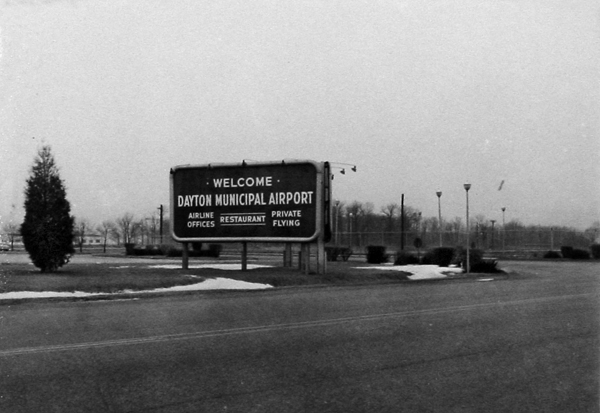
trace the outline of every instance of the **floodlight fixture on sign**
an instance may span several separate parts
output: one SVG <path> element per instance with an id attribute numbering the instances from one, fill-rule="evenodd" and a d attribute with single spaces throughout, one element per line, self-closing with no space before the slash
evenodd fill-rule
<path id="1" fill-rule="evenodd" d="M 350 168 L 353 172 L 357 172 L 357 166 L 354 164 L 347 163 L 335 162 L 330 162 L 330 164 L 335 165 L 344 165 L 352 167 Z M 343 168 L 342 170 L 344 170 Z"/>

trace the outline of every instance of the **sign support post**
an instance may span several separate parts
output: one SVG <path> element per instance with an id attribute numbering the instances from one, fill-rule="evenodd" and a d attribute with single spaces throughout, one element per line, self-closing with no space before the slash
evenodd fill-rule
<path id="1" fill-rule="evenodd" d="M 182 248 L 183 246 L 182 253 L 182 269 L 186 269 L 185 270 L 189 269 L 189 262 L 188 243 L 186 242 L 184 242 Z"/>
<path id="2" fill-rule="evenodd" d="M 283 265 L 285 266 L 283 267 L 292 267 L 293 263 L 292 254 L 292 243 L 287 243 L 285 244 Z"/>
<path id="3" fill-rule="evenodd" d="M 242 271 L 247 271 L 247 242 L 243 242 L 242 245 L 242 260 L 241 264 L 242 268 Z"/>
<path id="4" fill-rule="evenodd" d="M 318 240 L 318 255 L 320 258 L 321 265 L 320 267 L 320 271 L 318 270 L 319 275 L 320 274 L 326 274 L 327 272 L 327 259 L 325 251 L 325 243 L 323 237 L 319 237 Z"/>

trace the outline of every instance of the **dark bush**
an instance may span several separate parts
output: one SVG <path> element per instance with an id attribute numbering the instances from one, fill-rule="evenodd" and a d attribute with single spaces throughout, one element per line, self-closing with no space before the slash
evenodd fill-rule
<path id="1" fill-rule="evenodd" d="M 465 269 L 466 256 L 467 252 L 465 248 L 461 247 L 457 247 L 455 250 L 455 253 L 451 263 L 452 264 L 463 267 Z M 469 249 L 469 264 L 470 270 L 477 264 L 483 261 L 483 251 L 478 249 Z"/>
<path id="2" fill-rule="evenodd" d="M 191 243 L 192 245 L 192 249 L 188 251 L 188 257 L 210 257 L 219 258 L 222 250 L 222 244 L 209 244 L 207 250 L 201 249 L 201 243 Z M 169 257 L 180 257 L 183 255 L 183 251 L 181 247 L 171 246 L 166 246 L 162 248 L 164 254 Z M 195 247 L 193 244 L 197 244 Z"/>
<path id="3" fill-rule="evenodd" d="M 325 247 L 325 254 L 327 254 L 327 261 L 337 261 L 340 256 L 340 255 L 344 256 L 342 254 L 345 248 L 343 247 L 339 247 L 334 245 L 329 247 Z"/>
<path id="4" fill-rule="evenodd" d="M 159 247 L 162 255 L 168 255 L 168 253 L 173 247 L 173 245 L 167 244 L 160 244 Z"/>
<path id="5" fill-rule="evenodd" d="M 134 247 L 133 252 L 131 255 L 138 256 L 143 256 L 147 255 L 146 253 L 146 249 L 143 247 Z"/>
<path id="6" fill-rule="evenodd" d="M 573 249 L 571 253 L 571 259 L 590 259 L 590 252 L 586 250 L 580 249 Z"/>
<path id="7" fill-rule="evenodd" d="M 351 256 L 352 252 L 351 248 L 336 246 L 326 246 L 325 249 L 328 261 L 337 261 L 341 257 L 343 261 L 347 261 L 350 256 Z"/>
<path id="8" fill-rule="evenodd" d="M 132 254 L 127 254 L 129 255 L 142 256 L 146 256 L 163 255 L 163 251 L 161 247 L 158 245 L 151 244 L 153 245 L 148 245 L 141 247 L 134 246 L 132 252 Z"/>
<path id="9" fill-rule="evenodd" d="M 340 254 L 340 251 L 338 247 L 332 246 L 326 246 L 325 248 L 326 258 L 327 256 L 327 261 L 337 261 L 338 258 Z"/>
<path id="10" fill-rule="evenodd" d="M 419 264 L 419 258 L 413 254 L 408 253 L 403 251 L 398 251 L 396 255 L 396 259 L 395 260 L 394 265 L 412 265 Z"/>
<path id="11" fill-rule="evenodd" d="M 592 257 L 595 259 L 600 259 L 600 244 L 592 244 L 590 247 Z"/>
<path id="12" fill-rule="evenodd" d="M 182 257 L 183 252 L 181 251 L 183 250 L 174 246 L 170 246 L 166 251 L 166 254 L 164 254 L 168 257 Z"/>
<path id="13" fill-rule="evenodd" d="M 343 247 L 345 248 L 342 248 L 340 254 L 342 257 L 343 261 L 348 261 L 348 260 L 353 253 L 352 249 L 347 247 Z"/>
<path id="14" fill-rule="evenodd" d="M 550 250 L 552 251 L 550 251 L 546 252 L 543 257 L 543 258 L 550 259 L 558 259 L 562 258 L 561 254 L 559 252 Z"/>
<path id="15" fill-rule="evenodd" d="M 350 248 L 346 247 L 333 246 L 329 246 L 325 248 L 327 256 L 327 261 L 337 261 L 340 256 L 343 261 L 348 261 L 349 257 L 351 256 L 353 252 Z"/>
<path id="16" fill-rule="evenodd" d="M 222 245 L 218 244 L 209 244 L 208 249 L 208 256 L 217 258 L 219 257 L 222 250 Z"/>
<path id="17" fill-rule="evenodd" d="M 439 247 L 433 249 L 429 251 L 423 256 L 422 263 L 425 264 L 437 265 L 441 267 L 448 267 L 451 263 L 455 253 L 454 248 L 448 247 Z"/>
<path id="18" fill-rule="evenodd" d="M 496 260 L 483 260 L 473 264 L 470 269 L 471 272 L 480 273 L 499 273 L 503 271 L 497 268 L 497 263 L 498 264 Z"/>
<path id="19" fill-rule="evenodd" d="M 136 244 L 132 243 L 126 243 L 124 244 L 126 251 L 126 255 L 133 255 L 135 254 L 134 249 Z"/>
<path id="20" fill-rule="evenodd" d="M 388 257 L 386 253 L 386 246 L 374 246 L 370 245 L 372 246 L 367 246 L 367 262 L 373 264 L 378 264 L 382 263 L 387 262 Z"/>
<path id="21" fill-rule="evenodd" d="M 561 254 L 563 258 L 572 258 L 573 248 L 572 246 L 561 246 Z"/>

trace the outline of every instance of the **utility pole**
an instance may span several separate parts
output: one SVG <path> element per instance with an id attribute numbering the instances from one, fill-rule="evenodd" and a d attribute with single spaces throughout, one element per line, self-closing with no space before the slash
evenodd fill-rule
<path id="1" fill-rule="evenodd" d="M 504 253 L 506 250 L 506 230 L 505 215 L 506 207 L 502 207 L 501 209 L 502 213 L 503 226 L 502 233 L 502 247 Z"/>
<path id="2" fill-rule="evenodd" d="M 163 210 L 163 205 L 161 204 L 158 209 L 159 209 L 160 213 L 159 231 L 160 239 L 160 243 L 162 246 L 163 242 L 163 214 L 164 208 Z"/>
<path id="3" fill-rule="evenodd" d="M 470 236 L 469 213 L 469 201 L 468 192 L 471 187 L 471 184 L 467 183 L 463 185 L 466 192 L 466 228 L 467 232 L 466 259 L 466 272 L 469 273 L 470 271 Z"/>
<path id="4" fill-rule="evenodd" d="M 401 197 L 401 247 L 401 251 L 404 251 L 405 241 L 405 228 L 404 207 L 404 194 L 402 194 Z"/>
<path id="5" fill-rule="evenodd" d="M 438 198 L 438 215 L 439 235 L 439 247 L 443 247 L 443 228 L 442 224 L 441 203 L 441 199 L 442 191 L 436 191 L 436 194 Z"/>

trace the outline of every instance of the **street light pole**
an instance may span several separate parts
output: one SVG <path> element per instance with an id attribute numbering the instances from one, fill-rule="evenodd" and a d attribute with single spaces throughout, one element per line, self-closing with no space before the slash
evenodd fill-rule
<path id="1" fill-rule="evenodd" d="M 438 198 L 438 215 L 439 235 L 439 246 L 442 247 L 443 243 L 443 233 L 441 209 L 441 199 L 442 191 L 437 190 L 436 194 Z"/>
<path id="2" fill-rule="evenodd" d="M 163 215 L 164 209 L 162 203 L 158 208 L 158 209 L 160 213 L 159 229 L 160 241 L 161 246 L 163 243 Z"/>
<path id="3" fill-rule="evenodd" d="M 404 252 L 405 240 L 405 227 L 404 206 L 404 194 L 402 194 L 401 197 L 401 243 L 400 250 Z"/>
<path id="4" fill-rule="evenodd" d="M 471 187 L 471 184 L 467 183 L 463 185 L 466 192 L 466 224 L 467 236 L 466 259 L 466 272 L 469 273 L 470 271 L 470 239 L 469 235 L 470 230 L 469 223 L 469 201 L 468 192 Z"/>
<path id="5" fill-rule="evenodd" d="M 339 245 L 339 238 L 338 240 L 339 234 L 339 208 L 340 201 L 338 200 L 336 200 L 335 205 L 336 216 L 335 227 L 335 245 Z"/>
<path id="6" fill-rule="evenodd" d="M 502 207 L 501 209 L 502 211 L 503 222 L 503 226 L 502 233 L 503 231 L 502 244 L 503 244 L 502 247 L 504 252 L 506 248 L 505 247 L 506 232 L 505 215 L 506 207 Z"/>
<path id="7" fill-rule="evenodd" d="M 492 218 L 491 222 L 492 226 L 491 243 L 491 250 L 495 249 L 494 248 L 494 227 L 496 220 L 493 220 Z"/>
<path id="8" fill-rule="evenodd" d="M 352 222 L 354 214 L 353 213 L 349 213 L 348 225 L 349 229 L 349 245 L 352 246 L 353 239 L 352 235 L 353 227 Z"/>

